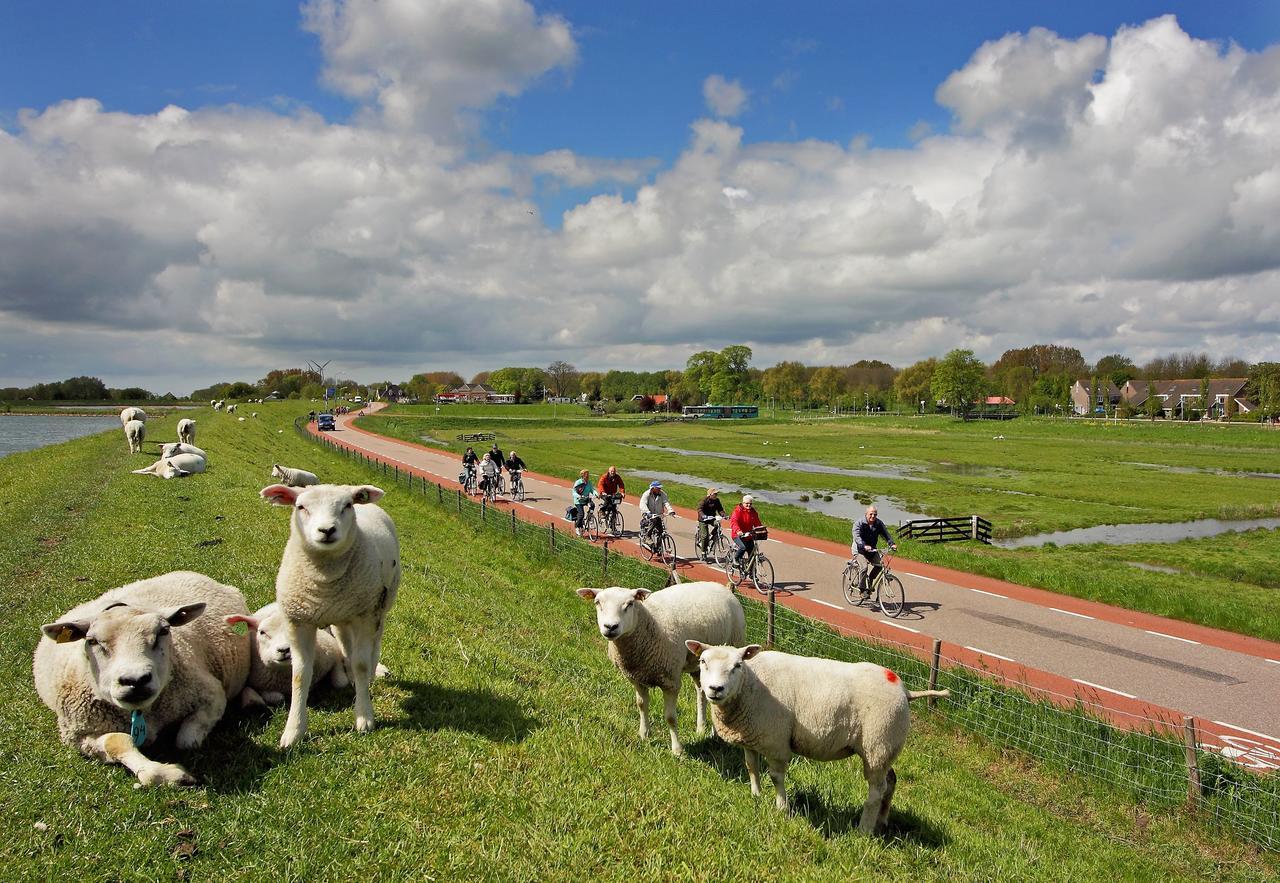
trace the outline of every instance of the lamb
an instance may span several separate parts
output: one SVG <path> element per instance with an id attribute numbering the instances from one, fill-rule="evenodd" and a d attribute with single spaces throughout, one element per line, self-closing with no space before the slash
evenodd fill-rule
<path id="1" fill-rule="evenodd" d="M 284 484 L 291 487 L 311 486 L 319 484 L 319 479 L 313 472 L 281 466 L 277 464 L 273 464 L 271 471 L 272 476 L 279 479 Z"/>
<path id="2" fill-rule="evenodd" d="M 226 405 L 225 409 L 226 413 L 235 413 L 237 408 L 237 404 Z"/>
<path id="3" fill-rule="evenodd" d="M 133 407 L 127 407 L 122 410 L 120 414 L 120 418 L 122 425 L 126 425 L 130 420 L 138 420 L 145 423 L 147 416 L 145 412 L 141 408 Z"/>
<path id="4" fill-rule="evenodd" d="M 740 602 L 731 591 L 719 582 L 696 582 L 672 586 L 657 592 L 616 587 L 601 589 L 582 588 L 576 591 L 581 598 L 595 602 L 598 629 L 609 642 L 608 656 L 634 687 L 640 717 L 639 736 L 648 739 L 650 690 L 655 687 L 663 691 L 665 720 L 669 728 L 671 752 L 679 757 L 685 753 L 677 732 L 677 701 L 683 673 L 689 674 L 697 687 L 700 678 L 697 658 L 685 648 L 686 640 L 722 643 L 742 643 L 745 633 L 745 618 Z M 697 734 L 703 733 L 706 721 L 706 700 L 699 689 L 697 705 Z"/>
<path id="5" fill-rule="evenodd" d="M 177 477 L 184 477 L 192 474 L 205 472 L 207 467 L 207 460 L 202 456 L 186 453 L 182 453 L 167 457 L 163 457 L 147 467 L 131 471 L 135 474 L 152 474 L 165 479 L 171 479 Z"/>
<path id="6" fill-rule="evenodd" d="M 375 727 L 370 685 L 378 665 L 386 615 L 395 601 L 401 574 L 398 536 L 392 519 L 375 504 L 385 493 L 375 486 L 318 485 L 299 490 L 278 483 L 263 489 L 259 494 L 276 505 L 293 506 L 290 537 L 286 545 L 276 580 L 276 599 L 287 619 L 293 669 L 290 712 L 279 746 L 289 748 L 307 733 L 307 698 L 313 675 L 317 629 L 332 625 L 343 650 L 355 690 L 355 721 L 357 732 L 369 732 Z"/>
<path id="7" fill-rule="evenodd" d="M 194 445 L 196 429 L 196 421 L 189 418 L 184 418 L 179 421 L 177 425 L 177 430 L 180 442 L 187 445 Z"/>
<path id="8" fill-rule="evenodd" d="M 712 716 L 719 734 L 728 742 L 743 747 L 753 797 L 760 795 L 758 760 L 763 755 L 775 788 L 777 809 L 788 810 L 784 775 L 793 754 L 824 762 L 859 755 L 869 790 L 860 818 L 860 831 L 870 834 L 886 822 L 897 779 L 892 764 L 902 750 L 910 727 L 909 701 L 926 696 L 950 696 L 949 690 L 908 691 L 895 672 L 869 662 L 852 663 L 767 651 L 758 646 L 710 646 L 692 639 L 685 646 L 700 659 L 701 689 L 712 705 Z"/>
<path id="9" fill-rule="evenodd" d="M 151 761 L 140 749 L 153 743 L 162 730 L 177 724 L 176 746 L 183 751 L 198 747 L 224 713 L 228 700 L 241 692 L 250 671 L 249 638 L 235 634 L 222 617 L 248 612 L 241 591 L 194 572 L 177 571 L 114 588 L 66 613 L 58 621 L 42 626 L 43 635 L 35 650 L 33 668 L 36 689 L 43 702 L 57 714 L 60 738 L 88 758 L 126 766 L 142 785 L 192 785 L 196 780 L 180 765 Z"/>
<path id="10" fill-rule="evenodd" d="M 169 458 L 179 454 L 192 454 L 208 460 L 207 453 L 202 449 L 191 444 L 179 442 L 170 442 L 162 445 L 161 450 L 161 458 Z"/>
<path id="11" fill-rule="evenodd" d="M 123 428 L 129 447 L 131 453 L 142 453 L 142 446 L 145 439 L 145 424 L 142 420 L 131 419 L 124 424 Z"/>
<path id="12" fill-rule="evenodd" d="M 221 400 L 215 400 L 212 405 L 212 406 L 215 411 L 219 411 L 223 410 L 224 406 L 224 402 Z"/>
<path id="13" fill-rule="evenodd" d="M 243 622 L 248 625 L 250 634 L 251 660 L 248 682 L 244 692 L 245 705 L 258 704 L 277 705 L 283 703 L 291 688 L 292 654 L 288 639 L 288 622 L 277 603 L 272 602 L 251 615 L 234 614 L 224 617 L 228 624 Z M 350 683 L 344 667 L 342 650 L 336 638 L 328 630 L 322 629 L 317 632 L 313 680 L 327 679 L 334 688 L 345 687 Z"/>

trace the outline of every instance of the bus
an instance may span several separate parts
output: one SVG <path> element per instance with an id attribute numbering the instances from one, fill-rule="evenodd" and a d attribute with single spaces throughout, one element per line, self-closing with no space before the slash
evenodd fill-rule
<path id="1" fill-rule="evenodd" d="M 682 412 L 684 416 L 702 419 L 740 419 L 757 418 L 759 414 L 758 405 L 720 405 L 708 404 L 697 406 L 684 406 Z"/>

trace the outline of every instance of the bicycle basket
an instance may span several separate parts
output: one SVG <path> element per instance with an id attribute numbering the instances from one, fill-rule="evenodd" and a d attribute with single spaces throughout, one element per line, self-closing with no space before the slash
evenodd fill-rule
<path id="1" fill-rule="evenodd" d="M 763 526 L 754 529 L 753 534 L 753 538 L 758 541 L 764 540 L 768 540 L 768 529 Z"/>

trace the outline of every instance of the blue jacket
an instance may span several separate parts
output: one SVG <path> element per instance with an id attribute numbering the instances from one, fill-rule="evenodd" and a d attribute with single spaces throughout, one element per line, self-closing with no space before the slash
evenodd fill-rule
<path id="1" fill-rule="evenodd" d="M 580 478 L 574 484 L 572 490 L 572 501 L 575 506 L 580 506 L 590 500 L 592 495 L 592 489 L 590 483 Z"/>
<path id="2" fill-rule="evenodd" d="M 870 525 L 864 517 L 855 524 L 852 531 L 853 541 L 858 552 L 863 552 L 868 548 L 873 550 L 876 548 L 879 536 L 883 536 L 889 544 L 893 545 L 894 541 L 890 535 L 884 521 L 878 517 L 874 527 Z"/>

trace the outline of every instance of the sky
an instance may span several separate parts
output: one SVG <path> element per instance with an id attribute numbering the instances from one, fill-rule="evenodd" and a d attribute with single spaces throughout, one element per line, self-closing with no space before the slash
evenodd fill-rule
<path id="1" fill-rule="evenodd" d="M 10 0 L 0 14 L 0 387 L 86 375 L 179 395 L 220 380 L 257 380 L 269 370 L 331 360 L 330 372 L 365 382 L 567 360 L 583 370 L 680 368 L 693 352 L 746 342 L 759 368 L 787 358 L 820 365 L 879 358 L 900 367 L 963 346 L 989 362 L 1008 348 L 1048 342 L 1078 347 L 1089 360 L 1120 351 L 1139 361 L 1176 350 L 1280 360 L 1280 4 L 1265 2 L 830 2 L 527 2 L 523 0 L 309 0 L 299 5 L 242 0 L 203 4 Z"/>

